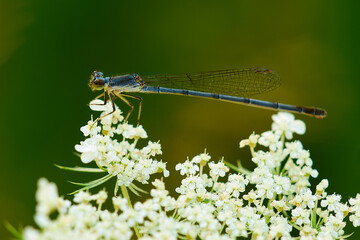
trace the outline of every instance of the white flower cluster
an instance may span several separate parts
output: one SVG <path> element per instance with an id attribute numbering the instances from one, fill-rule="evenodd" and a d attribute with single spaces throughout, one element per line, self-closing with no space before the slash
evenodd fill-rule
<path id="1" fill-rule="evenodd" d="M 343 204 L 340 195 L 327 193 L 328 180 L 321 180 L 316 187 L 316 192 L 311 192 L 309 177 L 317 177 L 318 173 L 313 167 L 309 152 L 303 148 L 301 142 L 292 140 L 294 133 L 301 134 L 305 133 L 305 124 L 299 120 L 295 120 L 293 115 L 288 113 L 279 113 L 273 117 L 272 130 L 258 135 L 253 133 L 249 138 L 240 142 L 240 147 L 249 146 L 256 168 L 252 171 L 227 163 L 223 159 L 218 162 L 211 161 L 210 155 L 205 152 L 176 165 L 176 169 L 184 176 L 179 187 L 174 190 L 179 194 L 176 198 L 170 196 L 162 180 L 154 180 L 150 198 L 133 206 L 127 196 L 112 198 L 114 211 L 102 210 L 102 205 L 108 196 L 104 190 L 94 195 L 82 191 L 76 194 L 72 203 L 58 196 L 56 186 L 43 179 L 39 181 L 37 196 L 38 203 L 35 219 L 41 230 L 27 226 L 23 232 L 23 240 L 55 239 L 127 239 L 136 238 L 145 240 L 150 239 L 237 239 L 241 237 L 262 240 L 280 239 L 284 240 L 293 239 L 307 240 L 318 239 L 346 239 L 344 231 L 346 216 L 357 228 L 360 224 L 360 194 Z M 109 154 L 117 143 L 113 143 L 111 137 L 118 129 L 102 128 L 108 133 L 100 136 L 111 139 L 104 145 L 100 140 L 95 146 L 98 152 L 88 157 L 86 151 L 80 151 L 86 144 L 79 145 L 77 149 L 84 154 L 85 159 L 95 160 L 101 167 L 109 168 L 108 162 Z M 133 157 L 138 152 L 146 152 L 147 159 L 161 149 L 150 144 L 145 151 L 127 147 L 125 152 L 130 153 L 127 159 L 131 162 L 139 162 L 141 158 Z M 94 125 L 89 124 L 85 131 L 93 136 L 99 135 L 100 129 L 94 130 Z M 127 156 L 116 150 L 116 155 Z M 254 149 L 260 144 L 262 150 Z M 109 149 L 109 151 L 99 151 L 99 149 Z M 122 162 L 116 161 L 112 163 L 120 164 Z"/>
<path id="2" fill-rule="evenodd" d="M 38 185 L 37 198 L 38 204 L 36 210 L 35 221 L 41 229 L 41 231 L 31 227 L 26 227 L 23 232 L 23 240 L 44 240 L 53 239 L 57 240 L 76 239 L 96 240 L 97 239 L 130 239 L 133 234 L 129 222 L 124 220 L 129 216 L 124 217 L 114 212 L 112 213 L 106 210 L 101 210 L 101 205 L 107 198 L 106 192 L 102 191 L 94 195 L 84 192 L 80 192 L 76 194 L 73 203 L 58 196 L 56 185 L 47 181 L 46 179 L 40 179 Z M 92 205 L 90 201 L 96 201 L 97 207 Z M 52 214 L 57 214 L 56 219 L 51 219 Z M 44 212 L 39 209 L 46 209 Z M 125 199 L 125 205 L 127 204 Z"/>
<path id="3" fill-rule="evenodd" d="M 123 117 L 120 111 L 116 105 L 116 111 L 110 114 L 113 109 L 110 101 L 105 106 L 101 100 L 96 100 L 90 103 L 93 110 L 102 111 L 101 118 L 98 122 L 90 120 L 87 125 L 80 129 L 87 139 L 74 147 L 81 155 L 81 159 L 83 163 L 88 163 L 94 160 L 98 167 L 112 175 L 117 177 L 119 187 L 122 185 L 129 186 L 135 180 L 142 183 L 148 183 L 150 176 L 155 173 L 162 172 L 166 178 L 170 173 L 166 169 L 166 164 L 153 158 L 156 154 L 162 154 L 161 145 L 157 142 L 153 142 L 149 141 L 147 146 L 140 149 L 136 148 L 137 141 L 142 138 L 147 138 L 147 134 L 141 125 L 135 127 L 123 121 Z M 118 135 L 122 136 L 122 140 L 118 141 L 115 137 Z M 99 121 L 102 126 L 97 126 Z"/>

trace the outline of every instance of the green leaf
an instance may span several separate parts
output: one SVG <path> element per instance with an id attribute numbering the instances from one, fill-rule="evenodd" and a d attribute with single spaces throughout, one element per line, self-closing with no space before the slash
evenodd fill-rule
<path id="1" fill-rule="evenodd" d="M 141 195 L 137 192 L 139 191 L 136 191 L 130 184 L 128 187 L 129 190 L 139 197 L 141 197 Z"/>
<path id="2" fill-rule="evenodd" d="M 351 233 L 350 234 L 341 236 L 341 239 L 345 239 L 353 235 L 355 233 L 353 232 Z"/>
<path id="3" fill-rule="evenodd" d="M 95 184 L 100 181 L 101 181 L 106 178 L 110 175 L 112 176 L 113 175 L 109 174 L 107 175 L 106 175 L 103 177 L 86 183 L 80 183 L 69 181 L 71 183 L 75 185 L 83 186 L 87 186 L 90 185 Z"/>
<path id="4" fill-rule="evenodd" d="M 119 188 L 118 181 L 116 181 L 114 191 L 114 196 L 118 196 L 117 195 Z"/>
<path id="5" fill-rule="evenodd" d="M 236 166 L 226 161 L 223 162 L 231 169 L 240 173 L 245 174 L 247 175 L 251 173 L 251 172 L 243 167 L 242 166 L 239 160 L 238 163 L 239 166 Z"/>
<path id="6" fill-rule="evenodd" d="M 136 190 L 145 194 L 148 194 L 148 192 L 137 186 L 133 183 L 131 183 L 130 186 Z"/>
<path id="7" fill-rule="evenodd" d="M 5 228 L 16 238 L 14 239 L 22 240 L 22 229 L 20 228 L 19 230 L 17 229 L 8 222 L 6 221 L 4 222 Z"/>
<path id="8" fill-rule="evenodd" d="M 77 152 L 73 152 L 74 155 L 79 157 L 80 158 L 81 158 L 81 154 Z"/>
<path id="9" fill-rule="evenodd" d="M 81 172 L 98 173 L 104 172 L 104 170 L 97 168 L 78 167 L 69 167 L 57 165 L 55 163 L 55 166 L 63 170 L 67 170 L 72 171 Z"/>
<path id="10" fill-rule="evenodd" d="M 74 183 L 74 184 L 82 186 L 85 186 L 71 193 L 68 194 L 71 195 L 78 193 L 78 192 L 87 190 L 98 186 L 104 183 L 109 180 L 114 176 L 110 174 L 107 175 L 99 179 L 97 179 L 87 183 Z"/>
<path id="11" fill-rule="evenodd" d="M 238 167 L 226 161 L 223 162 L 231 169 L 235 171 L 239 171 Z"/>
<path id="12" fill-rule="evenodd" d="M 89 184 L 87 183 L 78 183 L 76 182 L 68 181 L 69 183 L 80 186 L 86 186 Z"/>

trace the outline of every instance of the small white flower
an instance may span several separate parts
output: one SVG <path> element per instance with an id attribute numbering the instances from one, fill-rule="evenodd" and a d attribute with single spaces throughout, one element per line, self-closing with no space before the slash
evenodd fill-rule
<path id="1" fill-rule="evenodd" d="M 293 199 L 289 201 L 289 203 L 296 206 L 297 207 L 302 207 L 303 205 L 303 200 L 301 196 L 300 195 L 296 195 Z"/>
<path id="2" fill-rule="evenodd" d="M 123 123 L 118 125 L 116 131 L 114 131 L 118 134 L 122 134 L 124 137 L 125 138 L 129 139 L 129 138 L 134 136 L 136 134 L 135 130 L 133 126 L 127 123 Z"/>
<path id="3" fill-rule="evenodd" d="M 155 188 L 156 186 L 156 189 L 163 190 L 165 189 L 165 184 L 162 180 L 156 179 L 154 179 L 156 180 L 152 182 L 152 184 Z"/>
<path id="4" fill-rule="evenodd" d="M 228 173 L 229 169 L 223 162 L 216 163 L 212 162 L 209 163 L 210 172 L 210 176 L 213 178 L 219 177 L 224 177 L 226 173 L 227 171 Z"/>
<path id="5" fill-rule="evenodd" d="M 317 199 L 318 198 L 314 195 L 312 195 L 312 193 L 310 189 L 307 189 L 300 194 L 300 196 L 302 199 L 303 207 L 309 207 L 307 208 L 311 209 L 315 207 L 315 203 Z"/>
<path id="6" fill-rule="evenodd" d="M 314 178 L 316 178 L 318 175 L 318 171 L 315 169 L 310 168 L 312 167 L 304 166 L 301 170 L 300 174 L 303 176 L 308 178 L 310 176 Z"/>
<path id="7" fill-rule="evenodd" d="M 134 130 L 135 130 L 134 136 L 131 136 L 130 139 L 132 138 L 137 139 L 142 138 L 146 138 L 148 137 L 146 132 L 143 128 L 142 125 L 137 126 Z"/>
<path id="8" fill-rule="evenodd" d="M 109 151 L 106 155 L 106 165 L 119 163 L 120 162 L 120 158 L 117 153 L 117 152 L 110 150 L 112 151 Z"/>
<path id="9" fill-rule="evenodd" d="M 101 118 L 101 123 L 104 125 L 108 126 L 112 124 L 115 124 L 122 121 L 124 119 L 119 109 L 115 104 L 115 110 L 113 113 L 113 104 L 111 101 L 107 101 L 106 105 L 105 103 L 104 105 L 104 101 L 99 99 L 94 99 L 96 100 L 91 101 L 89 105 L 91 110 L 96 111 L 102 111 Z M 113 114 L 108 114 L 111 113 Z"/>
<path id="10" fill-rule="evenodd" d="M 290 190 L 291 186 L 291 182 L 289 178 L 288 177 L 284 177 L 275 175 L 274 177 L 275 187 L 274 185 L 274 190 L 275 190 L 277 194 L 288 194 Z"/>
<path id="11" fill-rule="evenodd" d="M 263 182 L 259 184 L 256 185 L 257 190 L 258 188 L 258 193 L 260 197 L 264 196 L 269 199 L 272 199 L 274 195 L 275 189 L 274 179 L 273 178 L 269 178 L 267 179 L 263 179 Z"/>
<path id="12" fill-rule="evenodd" d="M 355 198 L 350 198 L 349 201 L 350 205 L 355 206 L 359 206 L 360 208 L 360 194 L 358 193 Z"/>
<path id="13" fill-rule="evenodd" d="M 36 211 L 42 213 L 40 214 L 48 215 L 53 211 L 55 210 L 57 206 L 57 202 L 59 198 L 58 193 L 57 186 L 53 183 L 49 182 L 46 178 L 40 178 L 38 182 L 38 189 L 36 193 L 36 199 L 38 203 L 38 205 Z"/>
<path id="14" fill-rule="evenodd" d="M 105 105 L 105 110 L 101 115 L 101 124 L 103 125 L 103 129 L 107 129 L 107 130 L 111 129 L 111 124 L 116 124 L 119 122 L 123 121 L 124 117 L 120 114 L 122 113 L 117 106 L 115 106 L 115 110 L 114 112 L 112 104 L 113 103 L 109 102 Z"/>
<path id="15" fill-rule="evenodd" d="M 95 99 L 93 100 L 89 103 L 89 105 L 90 109 L 94 111 L 105 111 L 106 109 L 106 105 L 105 105 L 103 100 L 99 99 Z"/>
<path id="16" fill-rule="evenodd" d="M 275 209 L 279 212 L 282 212 L 283 210 L 287 211 L 290 210 L 289 206 L 287 206 L 286 202 L 282 199 L 278 201 L 276 200 L 272 201 L 270 205 L 275 208 L 277 208 Z"/>
<path id="17" fill-rule="evenodd" d="M 107 192 L 104 190 L 99 191 L 96 195 L 93 195 L 93 200 L 96 200 L 96 203 L 99 205 L 103 204 L 106 200 L 108 196 Z"/>
<path id="18" fill-rule="evenodd" d="M 316 235 L 318 232 L 317 230 L 309 226 L 303 226 L 301 230 L 300 231 L 300 237 L 301 235 L 300 239 L 303 240 L 310 240 L 317 239 L 316 236 Z"/>
<path id="19" fill-rule="evenodd" d="M 350 215 L 349 219 L 353 224 L 354 227 L 359 227 L 360 225 L 360 209 L 358 208 L 356 209 L 352 209 L 352 213 L 354 214 Z"/>
<path id="20" fill-rule="evenodd" d="M 121 209 L 122 211 L 126 211 L 129 207 L 127 200 L 127 199 L 120 197 L 113 197 L 112 199 L 114 208 L 117 210 Z"/>
<path id="21" fill-rule="evenodd" d="M 79 203 L 87 203 L 91 201 L 92 200 L 93 200 L 92 196 L 89 192 L 81 191 L 77 193 L 74 196 L 74 202 Z"/>
<path id="22" fill-rule="evenodd" d="M 357 193 L 356 198 L 351 198 L 349 199 L 349 203 L 351 206 L 349 210 L 352 214 L 349 218 L 349 219 L 353 224 L 354 227 L 356 227 L 360 226 L 360 194 L 358 194 Z"/>
<path id="23" fill-rule="evenodd" d="M 80 144 L 81 145 L 75 145 L 76 152 L 77 151 L 81 153 L 81 161 L 84 163 L 88 163 L 96 159 L 101 153 L 99 153 L 98 148 L 99 138 L 96 136 L 94 136 L 94 137 L 86 139 L 85 141 L 81 141 Z"/>
<path id="24" fill-rule="evenodd" d="M 314 195 L 319 196 L 323 196 L 325 194 L 326 196 L 326 192 L 325 191 L 329 184 L 328 180 L 327 179 L 323 179 L 316 187 L 316 194 Z"/>
<path id="25" fill-rule="evenodd" d="M 330 213 L 331 212 L 326 209 L 317 208 L 316 212 L 318 216 L 325 219 L 329 216 Z"/>
<path id="26" fill-rule="evenodd" d="M 265 239 L 266 234 L 267 235 L 269 228 L 267 224 L 266 223 L 265 219 L 258 219 L 260 220 L 256 220 L 252 226 L 249 226 L 252 231 L 253 231 L 253 236 L 255 236 L 254 240 L 255 239 Z"/>
<path id="27" fill-rule="evenodd" d="M 281 135 L 277 134 L 279 133 L 275 133 L 272 131 L 268 131 L 263 133 L 262 132 L 261 136 L 258 141 L 259 143 L 260 144 L 266 147 L 270 147 L 268 148 L 272 151 L 276 151 L 276 150 L 281 148 L 282 147 L 282 143 L 280 140 Z"/>
<path id="28" fill-rule="evenodd" d="M 340 205 L 341 196 L 336 194 L 331 194 L 333 195 L 328 195 L 325 199 L 321 201 L 321 206 L 325 208 L 326 206 L 329 211 L 337 211 L 339 209 Z"/>
<path id="29" fill-rule="evenodd" d="M 307 210 L 300 207 L 297 207 L 291 211 L 292 216 L 295 221 L 296 224 L 302 226 L 302 225 L 306 225 L 310 224 L 310 210 Z"/>
<path id="30" fill-rule="evenodd" d="M 226 229 L 226 233 L 230 234 L 230 237 L 234 238 L 234 239 L 239 236 L 247 238 L 248 236 L 247 228 L 246 224 L 238 220 L 231 223 L 229 223 L 227 228 Z"/>
<path id="31" fill-rule="evenodd" d="M 84 136 L 86 137 L 90 135 L 91 136 L 97 135 L 101 130 L 101 127 L 99 126 L 97 126 L 97 122 L 95 122 L 91 120 L 89 121 L 88 121 L 87 125 L 84 126 L 80 128 L 80 131 L 83 132 Z"/>
<path id="32" fill-rule="evenodd" d="M 268 239 L 291 239 L 291 235 L 290 234 L 292 230 L 292 226 L 289 224 L 287 219 L 283 217 L 279 216 L 275 217 L 270 218 L 271 224 Z"/>
<path id="33" fill-rule="evenodd" d="M 242 148 L 246 146 L 247 145 L 251 148 L 255 148 L 258 141 L 258 139 L 260 136 L 260 135 L 253 133 L 248 137 L 250 138 L 242 140 L 241 140 L 239 144 L 240 148 Z"/>
<path id="34" fill-rule="evenodd" d="M 252 161 L 258 165 L 260 167 L 265 167 L 271 169 L 275 169 L 273 168 L 278 167 L 279 162 L 275 162 L 276 160 L 273 155 L 269 152 L 258 151 L 254 153 L 254 158 L 253 156 Z"/>
<path id="35" fill-rule="evenodd" d="M 41 232 L 38 230 L 30 226 L 28 226 L 24 228 L 22 235 L 22 239 L 27 240 L 37 240 L 41 239 Z"/>
<path id="36" fill-rule="evenodd" d="M 154 156 L 158 154 L 162 154 L 161 148 L 161 144 L 160 146 L 159 142 L 155 142 L 155 143 L 151 141 L 149 141 L 148 146 L 144 147 L 142 151 L 145 153 L 151 155 L 149 156 Z"/>
<path id="37" fill-rule="evenodd" d="M 208 163 L 211 158 L 211 157 L 205 150 L 205 152 L 201 154 L 194 157 L 191 161 L 191 162 L 199 164 L 200 166 L 204 166 Z"/>
<path id="38" fill-rule="evenodd" d="M 108 165 L 107 168 L 107 172 L 112 175 L 115 176 L 119 174 L 124 171 L 125 166 L 121 164 L 110 164 L 112 165 Z"/>
<path id="39" fill-rule="evenodd" d="M 180 169 L 180 174 L 183 175 L 188 175 L 188 174 L 192 175 L 197 174 L 195 173 L 199 171 L 199 166 L 190 162 L 191 161 L 187 160 L 183 163 L 178 163 L 175 168 L 178 172 Z"/>
<path id="40" fill-rule="evenodd" d="M 293 114 L 286 112 L 279 112 L 278 114 L 272 115 L 272 118 L 274 122 L 272 124 L 272 129 L 276 134 L 280 135 L 284 134 L 287 140 L 288 139 L 292 139 L 293 137 L 293 133 L 296 133 L 300 135 L 304 134 L 306 130 L 306 127 L 303 121 L 299 120 L 295 120 L 295 118 Z"/>
<path id="41" fill-rule="evenodd" d="M 341 203 L 339 204 L 339 208 L 336 212 L 335 216 L 340 219 L 344 219 L 348 214 L 350 210 L 349 206 L 346 204 Z"/>
<path id="42" fill-rule="evenodd" d="M 170 171 L 167 169 L 166 168 L 166 163 L 161 161 L 157 162 L 157 168 L 158 168 L 157 172 L 162 172 L 164 177 L 168 177 L 170 175 Z"/>
<path id="43" fill-rule="evenodd" d="M 312 164 L 312 161 L 310 157 L 310 154 L 308 150 L 300 150 L 298 153 L 296 164 L 300 166 L 304 165 L 305 163 L 308 166 L 312 166 L 313 162 Z"/>
<path id="44" fill-rule="evenodd" d="M 338 238 L 344 234 L 343 228 L 345 227 L 346 223 L 341 220 L 343 220 L 342 218 L 338 218 L 334 216 L 329 216 L 325 221 L 325 226 L 323 226 L 319 229 L 321 229 L 321 232 L 325 232 L 330 233 L 331 236 L 335 238 Z"/>
<path id="45" fill-rule="evenodd" d="M 228 183 L 226 184 L 225 191 L 229 194 L 233 194 L 231 195 L 237 198 L 239 197 L 240 193 L 245 191 L 245 188 L 249 181 L 242 176 L 243 175 L 235 174 L 231 174 L 228 179 Z"/>
<path id="46" fill-rule="evenodd" d="M 273 174 L 271 173 L 269 168 L 265 166 L 260 166 L 256 168 L 255 168 L 253 172 L 248 177 L 250 183 L 255 184 L 261 183 L 265 180 L 264 179 L 272 178 L 273 176 Z"/>
<path id="47" fill-rule="evenodd" d="M 303 147 L 301 142 L 299 141 L 296 141 L 292 142 L 286 142 L 285 145 L 290 154 L 290 157 L 293 158 L 298 158 L 301 150 L 303 150 Z"/>

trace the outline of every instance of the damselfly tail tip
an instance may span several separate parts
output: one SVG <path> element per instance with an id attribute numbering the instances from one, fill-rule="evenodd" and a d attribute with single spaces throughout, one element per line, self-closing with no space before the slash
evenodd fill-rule
<path id="1" fill-rule="evenodd" d="M 300 111 L 297 112 L 310 116 L 320 119 L 324 118 L 328 115 L 327 114 L 326 110 L 320 108 L 312 107 L 297 107 L 300 108 Z"/>
<path id="2" fill-rule="evenodd" d="M 313 115 L 314 116 L 317 118 L 322 119 L 326 117 L 327 115 L 327 114 L 326 110 L 318 108 L 315 108 L 315 111 Z"/>

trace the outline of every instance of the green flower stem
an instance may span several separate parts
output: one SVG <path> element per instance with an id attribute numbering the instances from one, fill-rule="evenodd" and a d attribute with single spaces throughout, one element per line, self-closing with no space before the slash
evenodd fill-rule
<path id="1" fill-rule="evenodd" d="M 238 166 L 236 166 L 226 161 L 223 162 L 231 169 L 235 171 L 243 174 L 248 175 L 252 172 L 248 170 L 243 167 L 242 166 L 240 161 L 237 162 Z"/>
<path id="2" fill-rule="evenodd" d="M 294 223 L 290 221 L 289 224 L 296 229 L 300 231 L 301 229 L 301 227 Z"/>
<path id="3" fill-rule="evenodd" d="M 312 228 L 316 228 L 317 223 L 316 218 L 317 213 L 316 213 L 318 202 L 318 200 L 316 200 L 315 206 L 313 210 L 311 212 L 311 220 Z"/>
<path id="4" fill-rule="evenodd" d="M 214 180 L 212 188 L 210 192 L 213 193 L 216 182 L 217 184 L 218 177 L 218 175 Z"/>
<path id="5" fill-rule="evenodd" d="M 121 185 L 121 188 L 120 186 L 123 195 L 127 200 L 128 205 L 130 208 L 134 208 L 132 206 L 131 200 L 126 187 L 125 185 Z M 137 223 L 135 223 L 134 230 L 137 237 L 137 238 L 141 238 L 141 235 L 139 231 Z"/>
<path id="6" fill-rule="evenodd" d="M 122 185 L 121 184 L 121 188 L 120 186 L 123 196 L 127 199 L 128 205 L 128 206 L 132 208 L 132 205 L 131 200 L 128 193 L 126 186 Z"/>
<path id="7" fill-rule="evenodd" d="M 95 161 L 97 166 L 99 166 L 97 167 L 106 172 L 107 172 L 107 169 L 106 169 L 99 165 L 98 161 Z"/>
<path id="8" fill-rule="evenodd" d="M 289 214 L 284 210 L 282 210 L 283 215 L 290 220 L 291 220 Z"/>
<path id="9" fill-rule="evenodd" d="M 226 225 L 226 221 L 224 221 L 222 225 L 222 227 L 219 233 L 220 234 L 223 232 Z"/>
<path id="10" fill-rule="evenodd" d="M 250 151 L 253 158 L 255 155 L 254 148 L 252 147 L 250 147 Z"/>
<path id="11" fill-rule="evenodd" d="M 285 133 L 283 132 L 281 136 L 281 140 L 280 141 L 282 142 L 282 146 L 281 149 L 283 149 L 285 145 Z"/>

